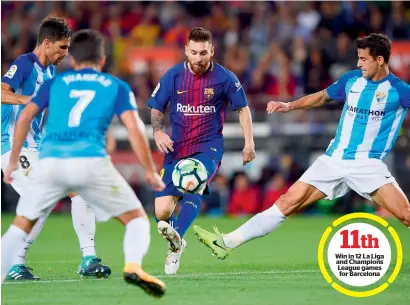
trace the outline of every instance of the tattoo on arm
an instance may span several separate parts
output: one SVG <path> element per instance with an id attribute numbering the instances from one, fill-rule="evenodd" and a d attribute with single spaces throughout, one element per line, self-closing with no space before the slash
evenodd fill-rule
<path id="1" fill-rule="evenodd" d="M 325 102 L 331 102 L 332 100 L 329 96 L 327 92 L 327 90 L 323 90 L 322 93 L 323 93 L 323 97 Z"/>
<path id="2" fill-rule="evenodd" d="M 160 111 L 156 109 L 152 109 L 151 112 L 151 122 L 153 130 L 154 133 L 159 130 L 161 130 L 163 125 L 164 119 L 164 114 Z"/>

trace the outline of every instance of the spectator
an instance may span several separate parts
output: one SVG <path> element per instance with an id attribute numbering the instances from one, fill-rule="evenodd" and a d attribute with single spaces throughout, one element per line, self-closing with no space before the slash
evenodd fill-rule
<path id="1" fill-rule="evenodd" d="M 266 190 L 263 197 L 262 206 L 260 211 L 263 211 L 267 209 L 273 205 L 278 199 L 288 191 L 289 187 L 286 182 L 286 181 L 285 177 L 281 174 L 276 174 L 270 181 Z"/>
<path id="2" fill-rule="evenodd" d="M 229 201 L 228 210 L 228 214 L 232 216 L 250 215 L 255 213 L 258 209 L 259 193 L 257 188 L 251 185 L 249 178 L 245 173 L 241 172 L 242 173 L 238 173 L 234 179 L 233 188 L 231 197 Z"/>

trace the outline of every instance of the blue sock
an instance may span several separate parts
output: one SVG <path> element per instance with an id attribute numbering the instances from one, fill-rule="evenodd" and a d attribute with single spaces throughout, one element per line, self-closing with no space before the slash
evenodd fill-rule
<path id="1" fill-rule="evenodd" d="M 182 198 L 178 201 L 181 203 L 182 207 L 178 216 L 174 229 L 179 233 L 182 238 L 185 233 L 199 214 L 202 200 L 202 195 L 196 194 L 184 194 Z"/>
<path id="2" fill-rule="evenodd" d="M 173 227 L 174 227 L 177 221 L 177 220 L 174 213 L 172 213 L 172 214 L 169 218 L 164 220 L 164 221 L 168 223 Z M 160 220 L 155 216 L 156 223 L 158 223 Z"/>

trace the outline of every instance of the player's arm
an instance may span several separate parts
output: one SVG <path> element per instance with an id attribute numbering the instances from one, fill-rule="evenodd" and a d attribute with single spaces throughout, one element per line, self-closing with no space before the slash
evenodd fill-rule
<path id="1" fill-rule="evenodd" d="M 173 142 L 169 136 L 169 135 L 165 133 L 162 129 L 164 121 L 164 113 L 158 110 L 153 108 L 151 111 L 151 124 L 153 129 L 153 133 L 156 144 L 159 150 L 164 153 L 169 153 L 169 151 L 173 152 Z"/>
<path id="2" fill-rule="evenodd" d="M 327 89 L 319 92 L 305 96 L 296 101 L 287 103 L 282 102 L 278 102 L 272 101 L 268 103 L 267 108 L 267 113 L 280 112 L 286 112 L 292 110 L 313 108 L 320 107 L 329 102 L 332 101 L 327 92 Z"/>
<path id="3" fill-rule="evenodd" d="M 410 85 L 406 83 L 403 82 L 398 86 L 396 88 L 399 94 L 399 97 L 400 105 L 405 108 L 410 108 Z"/>
<path id="4" fill-rule="evenodd" d="M 159 150 L 164 153 L 168 153 L 173 151 L 173 142 L 166 132 L 162 130 L 164 122 L 164 112 L 168 103 L 171 99 L 171 95 L 168 88 L 170 81 L 170 74 L 167 72 L 161 79 L 148 101 L 148 106 L 152 108 L 151 113 L 151 125 L 152 125 L 155 142 Z"/>
<path id="5" fill-rule="evenodd" d="M 30 128 L 30 124 L 34 118 L 39 112 L 39 107 L 33 103 L 29 103 L 23 110 L 20 115 L 16 125 L 14 137 L 12 150 L 10 159 L 10 163 L 17 163 L 18 159 L 22 146 L 23 146 L 29 130 Z"/>
<path id="6" fill-rule="evenodd" d="M 252 118 L 250 110 L 248 104 L 245 92 L 241 84 L 236 76 L 231 72 L 230 72 L 228 76 L 227 87 L 227 93 L 228 99 L 231 104 L 233 111 L 238 110 L 240 124 L 243 132 L 245 142 L 243 152 L 243 165 L 244 165 L 252 161 L 256 157 L 255 151 L 255 147 L 253 137 L 253 133 Z"/>
<path id="7" fill-rule="evenodd" d="M 128 85 L 124 83 L 120 83 L 115 112 L 121 120 L 127 129 L 129 141 L 132 149 L 139 159 L 146 172 L 146 180 L 155 190 L 162 191 L 165 187 L 161 178 L 156 171 L 155 165 L 153 161 L 151 152 L 148 140 L 145 134 L 145 125 L 140 118 L 138 114 L 135 97 Z"/>
<path id="8" fill-rule="evenodd" d="M 4 104 L 9 104 L 13 105 L 26 104 L 30 99 L 30 97 L 17 94 L 14 93 L 12 88 L 9 84 L 1 82 L 1 103 Z"/>
<path id="9" fill-rule="evenodd" d="M 9 165 L 8 169 L 6 171 L 4 179 L 5 183 L 10 183 L 12 180 L 11 174 L 18 168 L 18 161 L 20 153 L 30 128 L 30 124 L 34 118 L 38 113 L 43 111 L 48 107 L 50 87 L 54 80 L 47 80 L 40 88 L 37 92 L 32 98 L 30 102 L 25 106 L 18 119 L 16 125 L 14 135 L 13 144 L 10 156 Z"/>
<path id="10" fill-rule="evenodd" d="M 116 142 L 115 138 L 114 138 L 109 130 L 108 131 L 106 137 L 106 147 L 107 153 L 111 155 L 116 149 Z"/>
<path id="11" fill-rule="evenodd" d="M 334 100 L 337 101 L 343 101 L 346 97 L 346 85 L 349 79 L 356 76 L 360 76 L 361 72 L 358 70 L 354 70 L 346 73 L 341 76 L 340 79 L 331 85 L 326 89 L 316 93 L 303 97 L 296 101 L 287 103 L 279 102 L 272 101 L 268 103 L 267 108 L 267 113 L 280 112 L 287 112 L 291 110 L 303 109 L 314 108 L 320 107 Z"/>
<path id="12" fill-rule="evenodd" d="M 11 173 L 18 169 L 18 162 L 20 153 L 23 146 L 29 130 L 30 128 L 30 123 L 39 112 L 39 107 L 33 103 L 29 103 L 23 110 L 20 115 L 15 128 L 12 150 L 10 155 L 9 166 L 5 174 L 4 181 L 9 184 L 12 180 Z"/>
<path id="13" fill-rule="evenodd" d="M 248 106 L 241 108 L 238 109 L 238 110 L 240 125 L 242 129 L 244 137 L 245 143 L 243 151 L 243 165 L 244 165 L 252 161 L 255 157 L 255 146 L 253 136 L 253 131 L 252 118 L 250 110 Z"/>
<path id="14" fill-rule="evenodd" d="M 1 79 L 1 104 L 10 104 L 15 105 L 24 104 L 29 103 L 30 97 L 20 95 L 15 93 L 23 82 L 27 79 L 28 75 L 27 62 L 21 57 L 13 62 L 8 71 Z"/>
<path id="15" fill-rule="evenodd" d="M 137 112 L 129 110 L 122 113 L 120 117 L 128 132 L 128 137 L 132 148 L 134 152 L 138 157 L 144 168 L 148 172 L 155 172 L 156 170 L 155 165 L 152 158 L 148 140 L 145 134 L 145 125 L 140 118 Z"/>

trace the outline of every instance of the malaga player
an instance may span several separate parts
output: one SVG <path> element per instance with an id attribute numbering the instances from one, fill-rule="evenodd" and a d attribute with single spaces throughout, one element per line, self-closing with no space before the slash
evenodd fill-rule
<path id="1" fill-rule="evenodd" d="M 281 224 L 287 217 L 299 209 L 323 198 L 331 199 L 343 196 L 351 189 L 389 211 L 406 226 L 410 228 L 410 208 L 408 200 L 382 160 L 391 150 L 397 137 L 407 109 L 410 105 L 410 86 L 389 71 L 388 63 L 391 51 L 391 43 L 387 37 L 381 34 L 371 34 L 356 41 L 358 56 L 358 70 L 348 72 L 325 90 L 302 98 L 291 103 L 270 102 L 267 107 L 268 112 L 285 112 L 322 106 L 332 100 L 345 101 L 341 117 L 335 137 L 331 142 L 324 155 L 320 156 L 295 184 L 268 209 L 256 215 L 236 230 L 223 236 L 216 229 L 214 234 L 194 225 L 194 230 L 202 242 L 213 250 L 218 258 L 223 259 L 235 248 L 248 241 L 268 234 Z"/>
<path id="2" fill-rule="evenodd" d="M 187 242 L 182 238 L 200 211 L 201 199 L 201 194 L 181 194 L 172 183 L 172 173 L 175 165 L 183 158 L 191 157 L 200 161 L 205 165 L 210 181 L 220 165 L 224 150 L 222 131 L 228 104 L 239 113 L 239 118 L 245 140 L 243 152 L 243 164 L 252 161 L 255 157 L 251 115 L 243 87 L 233 73 L 225 68 L 211 61 L 214 51 L 211 33 L 203 28 L 193 28 L 189 33 L 185 51 L 188 60 L 171 68 L 161 79 L 148 102 L 151 109 L 151 120 L 156 144 L 160 151 L 165 153 L 164 167 L 162 174 L 166 189 L 156 193 L 155 206 L 155 214 L 158 221 L 158 231 L 169 243 L 169 249 L 165 265 L 165 274 L 175 274 L 179 267 L 180 259 Z M 164 112 L 169 102 L 172 128 L 172 137 L 168 136 L 163 130 Z M 175 206 L 178 201 L 183 205 L 177 220 L 174 214 Z M 206 188 L 205 193 L 210 192 Z"/>
<path id="3" fill-rule="evenodd" d="M 20 114 L 15 133 L 9 166 L 5 174 L 5 182 L 12 182 L 14 172 L 18 169 L 19 155 L 30 127 L 30 122 L 45 109 L 49 109 L 45 130 L 39 152 L 39 166 L 34 168 L 17 207 L 17 215 L 9 229 L 2 238 L 2 265 L 7 268 L 12 262 L 14 255 L 22 246 L 37 220 L 47 215 L 57 201 L 73 190 L 82 196 L 93 210 L 98 221 L 105 221 L 114 217 L 125 225 L 125 233 L 123 247 L 125 257 L 124 278 L 126 282 L 139 286 L 148 293 L 158 297 L 162 296 L 165 291 L 164 283 L 143 271 L 141 267 L 142 260 L 149 247 L 150 239 L 150 225 L 143 207 L 132 189 L 116 169 L 107 155 L 105 144 L 105 135 L 114 115 L 118 116 L 127 128 L 131 145 L 145 169 L 147 182 L 159 191 L 164 189 L 164 184 L 155 169 L 145 132 L 145 128 L 136 111 L 136 103 L 134 95 L 127 84 L 109 74 L 100 72 L 105 63 L 104 41 L 100 33 L 90 30 L 82 30 L 73 35 L 70 50 L 74 69 L 45 82 Z"/>
<path id="4" fill-rule="evenodd" d="M 19 56 L 13 63 L 6 74 L 2 78 L 1 100 L 2 104 L 1 110 L 2 116 L 1 126 L 2 130 L 2 146 L 1 150 L 3 171 L 8 167 L 16 122 L 29 99 L 39 88 L 44 82 L 54 77 L 55 67 L 67 56 L 71 38 L 71 31 L 62 18 L 50 17 L 42 21 L 39 29 L 36 48 L 33 52 Z M 86 203 L 81 197 L 71 193 L 72 201 L 72 213 L 73 225 L 78 236 L 83 257 L 78 272 L 85 276 L 96 276 L 96 269 L 108 276 L 111 272 L 109 268 L 101 264 L 101 260 L 96 255 L 94 246 L 95 224 L 95 216 Z M 45 118 L 44 112 L 39 112 L 32 123 L 19 159 L 19 168 L 11 186 L 21 195 L 26 189 L 27 178 L 37 165 L 37 154 Z M 8 274 L 8 280 L 35 280 L 40 279 L 31 273 L 31 268 L 25 266 L 25 260 L 27 251 L 42 229 L 46 216 L 39 219 L 15 259 L 14 263 Z"/>

